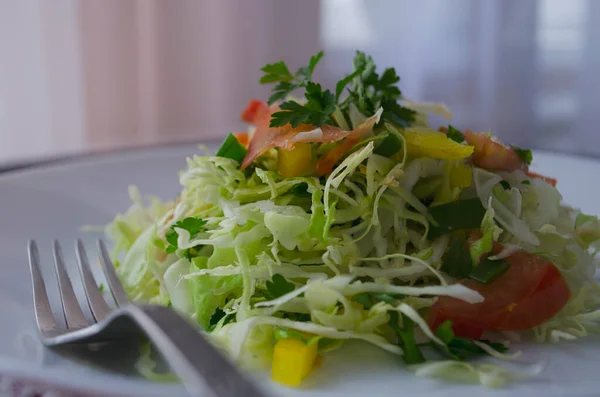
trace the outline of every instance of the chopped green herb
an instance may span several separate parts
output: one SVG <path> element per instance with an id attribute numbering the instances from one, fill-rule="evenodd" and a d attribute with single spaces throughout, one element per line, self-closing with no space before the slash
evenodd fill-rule
<path id="1" fill-rule="evenodd" d="M 502 259 L 494 260 L 490 260 L 488 256 L 476 266 L 472 270 L 468 277 L 472 279 L 480 282 L 486 284 L 490 283 L 507 271 L 510 266 L 508 262 Z"/>
<path id="2" fill-rule="evenodd" d="M 400 105 L 398 103 L 402 96 L 400 89 L 396 85 L 400 79 L 394 68 L 389 68 L 385 69 L 381 76 L 376 72 L 376 67 L 372 57 L 362 52 L 358 51 L 353 61 L 354 71 L 351 76 L 356 76 L 351 80 L 346 78 L 339 82 L 336 91 L 341 93 L 346 84 L 351 83 L 351 88 L 349 88 L 349 94 L 340 104 L 341 110 L 346 110 L 352 102 L 363 115 L 372 115 L 379 107 L 383 107 L 384 111 L 382 119 L 390 121 L 402 127 L 407 126 L 413 123 L 415 119 L 416 112 Z"/>
<path id="3" fill-rule="evenodd" d="M 216 156 L 221 157 L 229 158 L 241 163 L 246 155 L 247 150 L 237 139 L 234 135 L 230 133 L 226 138 L 216 154 Z"/>
<path id="4" fill-rule="evenodd" d="M 402 149 L 402 142 L 400 138 L 396 134 L 392 133 L 388 133 L 385 137 L 375 149 L 374 152 L 376 154 L 387 157 L 391 157 Z"/>
<path id="5" fill-rule="evenodd" d="M 382 293 L 377 293 L 363 292 L 353 296 L 352 301 L 356 302 L 362 305 L 366 309 L 371 309 L 376 303 L 380 302 L 391 303 L 402 298 L 402 296 L 398 295 L 394 295 Z"/>
<path id="6" fill-rule="evenodd" d="M 462 132 L 451 125 L 449 125 L 448 128 L 447 133 L 447 137 L 458 143 L 461 143 L 465 141 L 465 136 Z"/>
<path id="7" fill-rule="evenodd" d="M 288 192 L 293 195 L 299 197 L 310 197 L 311 195 L 312 194 L 308 192 L 308 184 L 303 182 L 293 186 Z"/>
<path id="8" fill-rule="evenodd" d="M 208 329 L 207 327 L 207 331 L 212 332 L 215 328 L 218 323 L 224 318 L 223 325 L 227 324 L 232 321 L 235 317 L 233 313 L 227 314 L 221 309 L 217 308 L 210 318 L 210 323 Z"/>
<path id="9" fill-rule="evenodd" d="M 320 336 L 315 336 L 309 337 L 302 333 L 296 330 L 287 328 L 282 328 L 276 327 L 274 330 L 274 336 L 276 340 L 287 339 L 296 339 L 304 343 L 309 346 L 320 341 L 324 337 Z"/>
<path id="10" fill-rule="evenodd" d="M 175 228 L 180 228 L 188 231 L 191 237 L 192 237 L 204 229 L 204 225 L 208 222 L 203 219 L 197 218 L 189 217 L 175 223 L 168 231 L 165 236 L 168 244 L 165 248 L 165 253 L 171 253 L 175 252 L 178 248 L 178 234 L 175 230 Z"/>
<path id="11" fill-rule="evenodd" d="M 267 289 L 264 293 L 265 297 L 269 300 L 273 300 L 288 293 L 293 291 L 295 288 L 294 284 L 290 282 L 283 276 L 279 274 L 274 274 L 271 280 L 266 282 Z"/>
<path id="12" fill-rule="evenodd" d="M 453 237 L 449 243 L 449 247 L 443 257 L 441 270 L 447 274 L 454 277 L 461 278 L 467 277 L 471 273 L 473 266 L 472 260 L 468 249 L 465 242 L 457 238 Z"/>
<path id="13" fill-rule="evenodd" d="M 100 292 L 104 292 L 105 288 L 104 284 L 102 283 L 101 282 L 98 286 L 98 288 Z"/>
<path id="14" fill-rule="evenodd" d="M 510 184 L 507 181 L 503 180 L 499 182 L 500 184 L 504 189 L 505 190 L 510 190 L 511 188 Z"/>
<path id="15" fill-rule="evenodd" d="M 460 200 L 444 204 L 429 207 L 430 214 L 438 224 L 437 226 L 432 226 L 429 231 L 428 238 L 433 239 L 456 230 L 465 230 L 478 229 L 482 221 L 486 211 L 477 197 L 473 199 Z"/>
<path id="16" fill-rule="evenodd" d="M 530 180 L 523 180 L 521 183 L 525 185 L 529 185 L 531 184 Z"/>
<path id="17" fill-rule="evenodd" d="M 414 322 L 406 316 L 402 315 L 402 327 L 398 326 L 399 316 L 396 311 L 388 311 L 389 319 L 388 323 L 392 329 L 398 335 L 398 343 L 403 349 L 403 353 L 402 357 L 406 364 L 415 364 L 425 362 L 425 359 L 419 347 L 416 343 L 414 335 Z"/>
<path id="18" fill-rule="evenodd" d="M 456 337 L 452 329 L 452 321 L 446 321 L 439 326 L 435 332 L 436 336 L 445 343 L 446 346 L 441 346 L 436 343 L 430 344 L 435 348 L 451 359 L 461 361 L 476 356 L 489 354 L 475 343 L 473 339 Z M 485 340 L 480 340 L 479 342 L 484 343 L 501 353 L 508 350 L 504 344 Z"/>
<path id="19" fill-rule="evenodd" d="M 531 150 L 527 149 L 523 149 L 513 145 L 512 148 L 520 159 L 525 163 L 529 165 L 531 164 L 532 160 L 532 154 Z"/>
<path id="20" fill-rule="evenodd" d="M 327 123 L 334 124 L 331 115 L 335 110 L 335 96 L 328 90 L 323 91 L 321 85 L 313 82 L 309 82 L 305 85 L 306 89 L 305 97 L 307 100 L 306 104 L 302 105 L 294 101 L 288 101 L 281 104 L 280 107 L 281 111 L 275 112 L 272 116 L 270 126 L 275 127 L 283 126 L 290 123 L 292 127 L 296 127 L 302 124 L 310 124 L 316 126 L 320 126 Z"/>

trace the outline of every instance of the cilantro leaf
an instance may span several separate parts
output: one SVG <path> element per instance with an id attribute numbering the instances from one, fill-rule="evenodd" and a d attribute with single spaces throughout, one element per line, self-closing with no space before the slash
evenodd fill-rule
<path id="1" fill-rule="evenodd" d="M 527 149 L 523 149 L 513 145 L 512 144 L 512 148 L 520 159 L 525 163 L 528 165 L 530 165 L 532 161 L 532 154 L 531 150 Z"/>
<path id="2" fill-rule="evenodd" d="M 206 330 L 210 332 L 213 331 L 218 323 L 224 318 L 223 322 L 223 326 L 224 325 L 232 321 L 235 317 L 233 313 L 227 314 L 221 309 L 219 308 L 218 307 L 212 315 L 210 319 L 209 327 Z"/>
<path id="3" fill-rule="evenodd" d="M 354 78 L 358 76 L 362 71 L 360 70 L 355 70 L 352 74 L 348 75 L 341 80 L 336 84 L 336 104 L 339 100 L 339 98 L 343 91 L 346 86 L 354 80 Z"/>
<path id="4" fill-rule="evenodd" d="M 351 300 L 360 304 L 366 309 L 371 309 L 376 303 L 380 302 L 391 303 L 402 298 L 402 295 L 394 295 L 382 293 L 377 293 L 363 292 L 357 294 L 353 296 Z"/>
<path id="5" fill-rule="evenodd" d="M 270 127 L 278 127 L 283 126 L 289 123 L 294 127 L 307 122 L 310 116 L 310 112 L 297 102 L 293 101 L 283 102 L 280 107 L 283 110 L 273 113 L 270 122 Z"/>
<path id="6" fill-rule="evenodd" d="M 440 325 L 435 332 L 435 335 L 447 346 L 441 346 L 436 343 L 431 343 L 435 348 L 442 353 L 452 359 L 461 361 L 472 357 L 489 354 L 475 343 L 473 339 L 458 337 L 456 337 L 452 329 L 452 321 L 446 321 Z M 504 344 L 485 340 L 479 340 L 479 342 L 484 343 L 488 345 L 499 352 L 504 352 L 508 350 Z"/>
<path id="7" fill-rule="evenodd" d="M 191 237 L 192 237 L 202 231 L 207 222 L 206 220 L 198 218 L 189 217 L 175 223 L 166 233 L 165 237 L 168 244 L 165 248 L 165 253 L 171 253 L 175 252 L 178 248 L 178 234 L 175 230 L 175 228 L 179 228 L 188 231 Z"/>
<path id="8" fill-rule="evenodd" d="M 389 319 L 388 323 L 392 329 L 398 336 L 398 343 L 403 349 L 403 353 L 402 357 L 406 364 L 415 364 L 425 362 L 425 359 L 420 349 L 415 340 L 414 333 L 414 322 L 406 316 L 402 315 L 402 327 L 398 326 L 399 316 L 397 311 L 388 311 Z"/>
<path id="9" fill-rule="evenodd" d="M 287 82 L 284 81 L 277 84 L 274 88 L 272 94 L 268 99 L 268 104 L 270 105 L 276 102 L 285 98 L 289 95 L 295 90 L 300 87 L 300 85 Z"/>
<path id="10" fill-rule="evenodd" d="M 451 125 L 449 125 L 448 128 L 447 133 L 447 137 L 458 143 L 461 143 L 465 141 L 465 136 L 462 132 Z"/>
<path id="11" fill-rule="evenodd" d="M 288 66 L 282 61 L 274 63 L 265 65 L 261 69 L 265 74 L 260 78 L 259 82 L 262 84 L 267 84 L 277 82 L 283 82 L 290 83 L 294 78 L 289 71 Z"/>
<path id="12" fill-rule="evenodd" d="M 311 81 L 312 79 L 312 75 L 316 66 L 324 55 L 323 51 L 321 51 L 316 54 L 312 56 L 310 58 L 308 66 L 302 67 L 298 69 L 297 74 L 299 76 L 303 76 L 307 81 Z"/>
<path id="13" fill-rule="evenodd" d="M 448 249 L 443 256 L 441 270 L 447 274 L 454 277 L 461 278 L 467 277 L 471 273 L 473 266 L 471 257 L 466 245 L 465 242 L 457 238 L 452 238 Z"/>
<path id="14" fill-rule="evenodd" d="M 388 120 L 396 124 L 401 127 L 407 127 L 412 124 L 415 120 L 416 112 L 413 110 L 402 106 L 397 103 L 396 99 L 383 99 L 380 106 L 384 108 L 382 119 Z"/>
<path id="15" fill-rule="evenodd" d="M 302 105 L 294 101 L 289 101 L 282 103 L 280 107 L 281 111 L 275 112 L 272 116 L 270 123 L 270 127 L 278 127 L 290 123 L 292 127 L 296 127 L 301 124 L 311 124 L 315 126 L 320 126 L 332 120 L 330 116 L 335 109 L 335 98 L 332 93 L 328 90 L 323 91 L 321 85 L 309 81 L 306 85 L 306 90 L 305 97 L 307 100 L 306 104 Z"/>
<path id="16" fill-rule="evenodd" d="M 372 57 L 358 50 L 353 60 L 354 72 L 349 76 L 355 76 L 352 82 L 352 87 L 349 91 L 349 96 L 339 105 L 344 111 L 352 102 L 360 112 L 365 115 L 372 115 L 379 107 L 383 107 L 384 111 L 382 119 L 390 121 L 401 127 L 406 127 L 414 122 L 416 113 L 412 110 L 402 106 L 398 102 L 402 96 L 400 89 L 396 85 L 400 80 L 394 68 L 388 68 L 384 70 L 380 77 L 376 71 L 376 67 Z M 340 81 L 336 87 L 337 100 L 347 83 L 348 76 Z"/>
<path id="17" fill-rule="evenodd" d="M 267 289 L 264 293 L 265 298 L 271 300 L 275 299 L 295 290 L 294 284 L 290 282 L 283 276 L 279 274 L 274 274 L 271 280 L 266 282 Z"/>
<path id="18" fill-rule="evenodd" d="M 312 80 L 312 75 L 316 66 L 322 57 L 323 53 L 322 51 L 311 57 L 308 65 L 303 67 L 299 68 L 295 75 L 291 74 L 286 64 L 282 61 L 272 64 L 266 64 L 261 70 L 265 73 L 258 82 L 265 84 L 277 83 L 273 90 L 271 95 L 268 100 L 268 104 L 272 104 L 287 97 L 296 89 L 307 86 Z"/>

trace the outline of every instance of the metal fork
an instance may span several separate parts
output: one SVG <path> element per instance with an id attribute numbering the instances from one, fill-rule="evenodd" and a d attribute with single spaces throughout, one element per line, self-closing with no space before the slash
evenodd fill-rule
<path id="1" fill-rule="evenodd" d="M 52 313 L 44 281 L 41 275 L 39 253 L 35 241 L 29 241 L 28 249 L 33 291 L 35 316 L 43 343 L 48 346 L 67 344 L 85 344 L 137 338 L 143 333 L 151 340 L 173 370 L 182 380 L 187 390 L 192 396 L 211 395 L 218 397 L 264 397 L 253 384 L 249 381 L 226 359 L 189 323 L 172 310 L 165 307 L 153 305 L 135 305 L 130 303 L 115 271 L 103 242 L 99 239 L 97 245 L 100 262 L 117 309 L 111 311 L 94 279 L 84 246 L 78 239 L 76 245 L 77 264 L 88 304 L 94 319 L 90 324 L 82 311 L 65 268 L 61 247 L 57 241 L 53 242 L 55 268 L 66 327 L 60 327 Z"/>

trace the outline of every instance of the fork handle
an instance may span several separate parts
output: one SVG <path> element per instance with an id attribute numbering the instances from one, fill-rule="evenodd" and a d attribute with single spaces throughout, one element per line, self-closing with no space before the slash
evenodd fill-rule
<path id="1" fill-rule="evenodd" d="M 208 389 L 214 397 L 265 397 L 263 393 L 240 373 L 235 366 L 220 353 L 190 324 L 175 312 L 165 307 L 153 305 L 128 305 L 120 308 L 129 312 L 132 318 L 152 341 L 176 374 L 180 377 L 189 393 L 193 396 L 205 396 Z"/>

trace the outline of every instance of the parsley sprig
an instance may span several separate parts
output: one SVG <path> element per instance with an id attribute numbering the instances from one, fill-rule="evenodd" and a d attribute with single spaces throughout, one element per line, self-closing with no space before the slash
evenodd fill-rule
<path id="1" fill-rule="evenodd" d="M 384 111 L 382 119 L 395 124 L 400 127 L 406 127 L 414 122 L 416 113 L 412 110 L 402 106 L 398 102 L 403 96 L 396 84 L 401 80 L 394 68 L 386 68 L 381 75 L 377 73 L 375 64 L 371 56 L 357 50 L 353 63 L 354 71 L 336 83 L 335 94 L 312 81 L 312 76 L 316 66 L 323 57 L 323 51 L 310 58 L 308 65 L 299 68 L 295 74 L 291 73 L 289 68 L 284 61 L 266 65 L 261 69 L 264 73 L 260 80 L 261 84 L 276 84 L 267 102 L 271 104 L 284 99 L 297 89 L 305 88 L 304 96 L 307 102 L 301 104 L 293 100 L 284 101 L 280 106 L 280 111 L 274 113 L 270 123 L 270 127 L 280 127 L 289 123 L 293 128 L 303 124 L 310 124 L 316 126 L 321 126 L 325 124 L 338 125 L 331 116 L 338 108 L 343 117 L 349 120 L 348 112 L 352 105 L 365 116 L 369 116 L 375 113 L 379 107 L 383 107 Z M 348 94 L 344 99 L 340 101 L 342 94 L 347 88 Z"/>
<path id="2" fill-rule="evenodd" d="M 354 71 L 351 75 L 339 82 L 335 92 L 341 93 L 347 84 L 351 82 L 351 86 L 348 90 L 348 95 L 340 104 L 341 110 L 347 110 L 352 103 L 363 115 L 369 115 L 374 114 L 379 107 L 383 107 L 384 111 L 382 119 L 392 122 L 401 127 L 405 127 L 413 123 L 415 119 L 416 112 L 400 105 L 398 101 L 402 99 L 402 93 L 396 84 L 401 80 L 394 68 L 386 68 L 380 76 L 377 72 L 375 64 L 372 57 L 367 55 L 358 50 L 353 61 Z M 348 78 L 353 75 L 352 79 Z"/>

